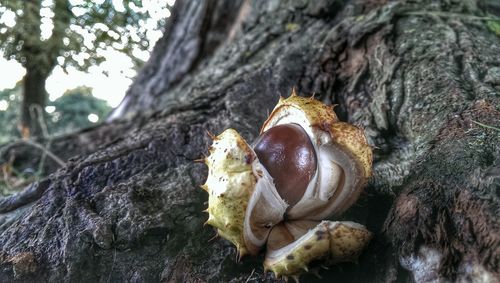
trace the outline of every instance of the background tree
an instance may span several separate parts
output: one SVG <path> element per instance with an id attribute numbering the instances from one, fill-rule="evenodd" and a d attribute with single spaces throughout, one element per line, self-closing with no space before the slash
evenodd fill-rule
<path id="1" fill-rule="evenodd" d="M 6 14 L 15 19 L 15 25 L 0 20 L 0 48 L 5 58 L 17 60 L 26 70 L 26 74 L 23 80 L 23 97 L 21 105 L 21 118 L 19 124 L 24 136 L 32 135 L 37 136 L 41 133 L 39 122 L 39 117 L 43 110 L 46 103 L 45 81 L 57 64 L 64 68 L 72 66 L 80 70 L 85 70 L 90 66 L 98 64 L 104 60 L 100 52 L 107 48 L 111 48 L 129 55 L 137 65 L 141 64 L 140 60 L 135 56 L 133 50 L 146 50 L 149 46 L 143 21 L 150 15 L 142 9 L 141 1 L 126 0 L 122 1 L 105 0 L 101 1 L 75 0 L 2 0 L 0 4 L 0 15 Z M 47 30 L 41 30 L 42 24 L 52 23 L 52 28 Z"/>
<path id="2" fill-rule="evenodd" d="M 88 87 L 79 87 L 66 91 L 63 95 L 52 102 L 48 102 L 46 107 L 43 112 L 44 114 L 43 121 L 47 129 L 49 136 L 53 136 L 68 133 L 92 126 L 104 119 L 112 109 L 104 100 L 96 98 L 92 94 L 92 89 Z M 8 142 L 13 141 L 20 137 L 18 130 L 15 123 L 19 118 L 19 108 L 21 104 L 21 91 L 22 87 L 19 82 L 14 88 L 0 91 L 0 144 L 4 144 Z"/>
<path id="3" fill-rule="evenodd" d="M 374 150 L 374 173 L 359 200 L 341 219 L 365 224 L 375 237 L 356 264 L 348 263 L 320 271 L 321 280 L 310 274 L 300 278 L 306 282 L 493 282 L 500 277 L 500 228 L 498 191 L 500 176 L 500 62 L 500 38 L 490 22 L 499 18 L 498 2 L 431 0 L 414 1 L 296 0 L 237 1 L 233 0 L 187 1 L 177 0 L 163 38 L 154 47 L 151 58 L 138 75 L 112 121 L 53 140 L 50 150 L 66 162 L 62 166 L 47 161 L 44 178 L 26 187 L 23 193 L 0 199 L 0 281 L 93 282 L 274 282 L 274 277 L 262 269 L 262 257 L 248 257 L 237 263 L 234 245 L 214 237 L 215 231 L 205 225 L 207 194 L 198 186 L 206 180 L 207 167 L 195 161 L 207 153 L 212 140 L 205 132 L 219 133 L 231 126 L 250 142 L 258 136 L 260 126 L 281 95 L 287 96 L 295 85 L 300 95 L 315 95 L 323 102 L 333 104 L 340 119 L 363 127 Z M 38 162 L 40 153 L 19 145 L 0 148 L 0 161 L 10 160 L 20 169 Z"/>
<path id="4" fill-rule="evenodd" d="M 62 96 L 53 101 L 49 102 L 43 112 L 42 128 L 46 131 L 45 135 L 46 139 L 42 145 L 28 140 L 20 140 L 20 134 L 14 121 L 18 121 L 19 117 L 19 108 L 21 104 L 21 91 L 22 87 L 19 82 L 14 88 L 0 91 L 0 148 L 10 142 L 14 142 L 29 143 L 35 149 L 45 153 L 42 149 L 50 147 L 51 139 L 55 136 L 69 133 L 77 131 L 83 128 L 88 128 L 103 120 L 112 109 L 105 101 L 97 98 L 92 95 L 92 89 L 87 87 L 78 87 L 74 89 L 66 91 Z M 20 171 L 16 170 L 9 162 L 0 164 L 0 193 L 7 194 L 13 191 L 16 191 L 16 187 L 35 180 L 40 176 L 44 174 L 44 164 L 46 160 L 42 155 L 39 163 L 24 168 Z"/>
<path id="5" fill-rule="evenodd" d="M 66 91 L 61 97 L 47 104 L 52 112 L 47 115 L 47 126 L 51 135 L 58 135 L 73 132 L 83 128 L 87 128 L 103 120 L 108 114 L 112 108 L 108 105 L 106 101 L 97 98 L 92 95 L 92 89 L 88 87 L 80 87 Z"/>

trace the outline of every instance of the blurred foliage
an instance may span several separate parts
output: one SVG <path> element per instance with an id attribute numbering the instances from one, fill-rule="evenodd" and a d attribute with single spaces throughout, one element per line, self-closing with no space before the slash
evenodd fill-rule
<path id="1" fill-rule="evenodd" d="M 91 67 L 102 63 L 107 50 L 114 49 L 127 55 L 138 68 L 143 63 L 137 56 L 149 49 L 150 43 L 147 36 L 151 23 L 159 28 L 164 26 L 165 19 L 168 15 L 168 1 L 158 2 L 166 10 L 160 9 L 166 14 L 163 19 L 153 18 L 140 0 L 8 0 L 0 0 L 0 51 L 7 60 L 16 60 L 27 70 L 27 74 L 32 74 L 44 81 L 58 64 L 66 71 L 69 66 L 85 72 Z M 75 131 L 89 126 L 106 116 L 111 109 L 105 101 L 93 97 L 89 88 L 81 87 L 66 93 L 55 101 L 47 103 L 43 110 L 43 123 L 46 127 L 49 136 Z M 0 146 L 5 143 L 17 140 L 21 137 L 18 128 L 21 114 L 19 109 L 28 109 L 33 105 L 23 105 L 22 96 L 33 98 L 45 95 L 44 91 L 32 91 L 24 94 L 22 84 L 18 84 L 15 88 L 0 90 Z M 6 176 L 11 175 L 4 172 L 15 170 L 8 164 L 0 164 L 0 173 Z M 37 100 L 32 98 L 27 104 Z M 14 175 L 24 176 L 22 172 Z"/>
<path id="2" fill-rule="evenodd" d="M 487 21 L 487 24 L 488 28 L 498 36 L 500 36 L 500 21 Z"/>
<path id="3" fill-rule="evenodd" d="M 44 118 L 47 129 L 50 136 L 67 133 L 91 126 L 95 123 L 103 120 L 112 109 L 105 101 L 92 96 L 92 92 L 91 88 L 85 87 L 79 87 L 75 89 L 68 90 L 65 94 L 54 101 L 47 104 Z M 17 123 L 19 115 L 20 95 L 22 90 L 19 83 L 13 89 L 5 89 L 0 91 L 0 145 L 21 138 L 17 128 Z M 89 121 L 89 115 L 95 116 L 98 120 L 94 122 Z"/>
<path id="4" fill-rule="evenodd" d="M 0 149 L 3 144 L 10 142 L 20 137 L 20 136 L 17 130 L 17 126 L 19 106 L 21 102 L 20 89 L 20 84 L 18 83 L 14 88 L 8 89 L 0 90 Z M 14 171 L 13 167 L 8 162 L 2 163 L 0 161 L 0 197 L 12 193 L 12 188 L 18 185 L 22 185 L 25 178 L 17 178 L 13 182 Z"/>
<path id="5" fill-rule="evenodd" d="M 51 109 L 52 106 L 54 110 L 52 113 L 47 113 L 48 118 L 47 123 L 49 133 L 53 135 L 66 133 L 74 131 L 78 129 L 89 127 L 93 124 L 103 120 L 112 109 L 105 100 L 102 100 L 92 96 L 92 89 L 88 87 L 79 87 L 72 90 L 68 90 L 65 94 L 57 99 L 53 102 L 49 103 L 46 109 Z M 92 122 L 89 117 L 90 115 L 95 116 L 97 120 Z"/>
<path id="6" fill-rule="evenodd" d="M 100 52 L 109 46 L 130 56 L 136 65 L 142 64 L 141 60 L 134 56 L 133 49 L 147 50 L 149 46 L 144 25 L 145 21 L 150 17 L 147 10 L 142 7 L 142 1 L 134 0 L 125 0 L 121 1 L 103 0 L 94 1 L 86 0 L 1 0 L 0 5 L 0 16 L 5 15 L 14 19 L 15 25 L 6 21 L 0 21 L 0 47 L 6 59 L 14 59 L 27 68 L 32 67 L 47 73 L 51 71 L 55 65 L 59 65 L 63 67 L 73 66 L 80 70 L 85 71 L 91 66 L 98 64 L 104 60 Z M 50 26 L 52 23 L 52 33 L 44 34 L 41 28 L 42 24 Z M 163 26 L 164 22 L 158 22 L 157 26 Z"/>
<path id="7" fill-rule="evenodd" d="M 21 102 L 21 95 L 20 97 L 21 89 L 19 82 L 14 88 L 8 89 L 0 90 L 0 145 L 11 141 L 19 136 L 17 126 L 19 106 Z"/>

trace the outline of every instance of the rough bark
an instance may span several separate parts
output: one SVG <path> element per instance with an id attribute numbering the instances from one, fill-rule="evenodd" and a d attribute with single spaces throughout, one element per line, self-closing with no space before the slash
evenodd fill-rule
<path id="1" fill-rule="evenodd" d="M 484 12 L 476 2 L 428 1 L 418 2 L 354 1 L 259 1 L 234 4 L 229 29 L 223 29 L 215 51 L 201 52 L 202 48 L 179 63 L 177 55 L 191 36 L 203 43 L 208 32 L 201 32 L 197 20 L 182 17 L 196 10 L 195 1 L 179 1 L 166 36 L 155 49 L 152 58 L 129 91 L 131 105 L 121 110 L 128 119 L 113 121 L 82 133 L 53 140 L 55 154 L 63 154 L 65 144 L 74 146 L 67 156 L 81 152 L 37 186 L 42 193 L 37 202 L 2 215 L 0 281 L 161 282 L 265 282 L 273 280 L 271 275 L 262 273 L 262 257 L 247 258 L 237 264 L 234 246 L 221 239 L 210 240 L 214 234 L 212 228 L 203 226 L 207 196 L 198 186 L 207 175 L 204 165 L 193 162 L 207 152 L 210 140 L 205 131 L 218 133 L 229 127 L 236 128 L 248 141 L 255 138 L 262 123 L 280 95 L 287 96 L 294 85 L 303 96 L 313 94 L 325 102 L 337 104 L 335 110 L 341 119 L 364 127 L 375 150 L 374 175 L 361 198 L 342 218 L 365 224 L 376 236 L 357 264 L 343 264 L 319 273 L 325 281 L 373 282 L 418 281 L 494 281 L 499 275 L 500 245 L 498 192 L 500 171 L 499 130 L 487 126 L 499 127 L 500 39 L 483 21 Z M 204 19 L 214 17 L 212 11 L 198 14 Z M 307 275 L 302 280 L 309 282 L 323 280 Z M 38 196 L 30 185 L 28 197 Z M 175 33 L 180 27 L 193 32 Z"/>
<path id="2" fill-rule="evenodd" d="M 136 78 L 134 83 L 128 91 L 126 97 L 110 116 L 110 121 L 117 117 L 122 117 L 134 112 L 147 110 L 152 111 L 159 110 L 165 104 L 164 99 L 166 99 L 164 93 L 170 89 L 198 66 L 203 59 L 211 56 L 216 49 L 231 33 L 231 29 L 238 16 L 238 11 L 243 1 L 217 1 L 211 0 L 209 1 L 182 1 L 176 5 L 165 31 L 165 36 L 157 43 L 150 59 L 141 72 Z"/>

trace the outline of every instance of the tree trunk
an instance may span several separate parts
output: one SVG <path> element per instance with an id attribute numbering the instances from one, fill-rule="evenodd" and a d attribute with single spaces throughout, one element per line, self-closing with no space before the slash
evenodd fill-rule
<path id="1" fill-rule="evenodd" d="M 47 97 L 45 87 L 45 83 L 48 76 L 48 73 L 40 71 L 37 67 L 27 66 L 26 69 L 26 74 L 23 80 L 23 96 L 21 106 L 21 114 L 20 127 L 23 138 L 31 136 L 38 137 L 42 137 L 43 135 L 42 125 L 43 121 L 44 109 Z"/>
<path id="2" fill-rule="evenodd" d="M 302 279 L 306 282 L 392 282 L 429 281 L 494 282 L 499 278 L 500 244 L 498 191 L 500 174 L 500 102 L 500 39 L 485 19 L 487 6 L 483 2 L 435 1 L 243 1 L 177 1 L 166 35 L 157 45 L 149 62 L 136 79 L 122 105 L 110 122 L 72 135 L 54 139 L 50 151 L 68 161 L 62 168 L 48 167 L 45 179 L 29 186 L 23 193 L 0 200 L 1 281 L 150 282 L 271 282 L 274 276 L 263 271 L 262 256 L 246 258 L 236 263 L 235 248 L 223 239 L 210 240 L 215 234 L 211 227 L 204 226 L 207 194 L 197 187 L 205 181 L 207 169 L 194 161 L 206 154 L 211 141 L 206 132 L 219 133 L 229 127 L 237 129 L 249 142 L 255 139 L 262 123 L 281 95 L 287 96 L 295 85 L 303 96 L 313 94 L 324 102 L 336 104 L 335 109 L 340 119 L 363 127 L 375 152 L 374 174 L 359 201 L 341 218 L 365 224 L 376 236 L 356 264 L 342 264 L 320 272 L 323 280 L 306 274 Z M 13 155 L 21 168 L 33 160 L 18 155 L 34 153 L 17 144 L 2 150 L 2 159 Z M 216 39 L 207 53 L 202 47 L 214 34 Z"/>

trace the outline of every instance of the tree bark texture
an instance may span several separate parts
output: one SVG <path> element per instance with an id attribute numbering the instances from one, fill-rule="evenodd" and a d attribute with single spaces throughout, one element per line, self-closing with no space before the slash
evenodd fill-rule
<path id="1" fill-rule="evenodd" d="M 256 138 L 260 126 L 281 95 L 287 97 L 295 85 L 301 95 L 311 95 L 333 105 L 340 119 L 363 127 L 375 151 L 374 174 L 360 199 L 341 219 L 364 223 L 376 236 L 357 264 L 343 264 L 319 271 L 323 279 L 305 274 L 301 279 L 307 282 L 424 282 L 428 281 L 497 282 L 499 277 L 500 245 L 499 216 L 500 154 L 499 112 L 500 70 L 500 39 L 485 23 L 484 6 L 473 1 L 326 1 L 178 1 L 165 36 L 157 45 L 149 62 L 138 76 L 121 106 L 107 124 L 65 137 L 53 139 L 51 150 L 67 159 L 64 167 L 47 166 L 44 180 L 1 202 L 11 206 L 1 216 L 0 281 L 137 282 L 273 282 L 273 276 L 262 271 L 262 256 L 236 261 L 235 249 L 226 240 L 214 239 L 213 228 L 204 226 L 207 194 L 198 187 L 206 179 L 207 167 L 194 161 L 206 154 L 211 141 L 206 132 L 219 133 L 229 127 L 236 128 L 249 142 Z M 3 156 L 14 156 L 18 167 L 32 163 L 21 155 L 35 153 L 20 144 L 3 149 Z"/>

